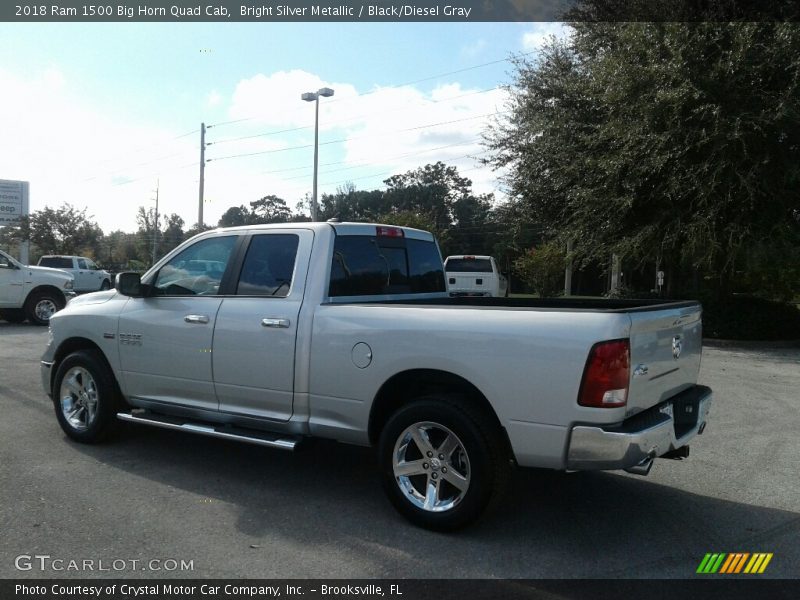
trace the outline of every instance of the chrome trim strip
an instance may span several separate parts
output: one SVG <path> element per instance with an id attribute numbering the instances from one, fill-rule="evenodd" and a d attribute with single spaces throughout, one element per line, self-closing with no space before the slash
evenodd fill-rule
<path id="1" fill-rule="evenodd" d="M 137 416 L 127 413 L 117 413 L 117 418 L 124 421 L 139 423 L 167 429 L 176 430 L 199 434 L 219 438 L 249 443 L 286 450 L 294 450 L 297 444 L 295 440 L 282 438 L 271 440 L 253 436 L 253 437 L 217 431 L 213 426 L 209 426 L 189 423 L 181 424 L 176 424 Z"/>

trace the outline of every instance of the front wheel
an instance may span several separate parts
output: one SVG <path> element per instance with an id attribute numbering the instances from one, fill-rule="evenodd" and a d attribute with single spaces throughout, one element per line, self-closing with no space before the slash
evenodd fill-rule
<path id="1" fill-rule="evenodd" d="M 34 292 L 28 299 L 25 305 L 25 313 L 29 321 L 34 324 L 42 326 L 48 326 L 50 317 L 65 306 L 65 300 L 55 292 L 47 291 L 41 291 L 39 292 Z"/>
<path id="2" fill-rule="evenodd" d="M 501 433 L 491 419 L 467 400 L 458 396 L 436 395 L 418 399 L 398 410 L 388 421 L 382 432 L 379 447 L 384 487 L 391 502 L 400 513 L 416 525 L 430 529 L 446 531 L 463 527 L 479 517 L 493 498 L 499 496 L 508 478 L 510 466 Z"/>
<path id="3" fill-rule="evenodd" d="M 70 438 L 83 443 L 94 443 L 106 437 L 117 425 L 116 413 L 121 403 L 112 372 L 100 353 L 95 350 L 80 350 L 71 354 L 64 359 L 59 366 L 54 380 L 53 395 L 54 406 L 58 422 L 62 429 Z"/>

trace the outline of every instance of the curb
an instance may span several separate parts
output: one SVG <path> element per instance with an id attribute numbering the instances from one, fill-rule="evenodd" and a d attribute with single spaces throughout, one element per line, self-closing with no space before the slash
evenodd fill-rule
<path id="1" fill-rule="evenodd" d="M 800 340 L 777 340 L 765 341 L 743 340 L 729 340 L 723 339 L 703 338 L 702 343 L 703 346 L 722 348 L 730 348 L 734 347 L 745 348 L 770 348 L 774 349 L 787 348 L 800 348 Z"/>

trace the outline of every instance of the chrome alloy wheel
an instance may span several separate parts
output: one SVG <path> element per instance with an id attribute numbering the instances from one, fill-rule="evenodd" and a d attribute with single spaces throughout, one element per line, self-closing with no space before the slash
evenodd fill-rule
<path id="1" fill-rule="evenodd" d="M 58 308 L 53 300 L 49 298 L 43 298 L 37 302 L 34 308 L 34 314 L 40 321 L 47 322 L 58 310 Z"/>
<path id="2" fill-rule="evenodd" d="M 448 427 L 432 422 L 416 422 L 404 430 L 398 438 L 394 448 L 392 465 L 396 482 L 407 500 L 417 507 L 430 512 L 444 512 L 457 506 L 465 496 L 470 484 L 470 466 L 468 457 L 462 441 Z"/>
<path id="3" fill-rule="evenodd" d="M 78 431 L 86 431 L 95 420 L 97 414 L 98 394 L 96 384 L 92 376 L 85 368 L 76 366 L 70 369 L 63 378 L 60 388 L 59 395 L 62 413 L 67 423 L 74 429 Z"/>

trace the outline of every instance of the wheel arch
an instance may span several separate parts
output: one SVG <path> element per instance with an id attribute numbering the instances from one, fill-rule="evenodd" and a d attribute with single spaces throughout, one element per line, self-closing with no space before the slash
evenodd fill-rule
<path id="1" fill-rule="evenodd" d="M 373 400 L 368 423 L 368 437 L 371 445 L 376 445 L 383 428 L 393 413 L 406 404 L 421 396 L 436 393 L 460 394 L 480 409 L 500 431 L 510 453 L 511 446 L 507 433 L 490 402 L 479 389 L 465 378 L 447 371 L 432 369 L 412 369 L 395 374 L 383 384 Z"/>
<path id="2" fill-rule="evenodd" d="M 93 341 L 87 338 L 77 336 L 66 339 L 62 342 L 57 349 L 54 355 L 50 378 L 50 384 L 51 394 L 53 391 L 53 385 L 56 374 L 61 363 L 65 358 L 76 351 L 85 350 L 95 350 L 102 359 L 109 370 L 117 390 L 121 397 L 119 382 L 112 366 L 102 349 Z"/>
<path id="3" fill-rule="evenodd" d="M 37 293 L 46 292 L 54 293 L 61 301 L 61 309 L 66 305 L 66 298 L 62 290 L 53 285 L 47 284 L 41 284 L 30 290 L 23 304 L 26 305 Z"/>

